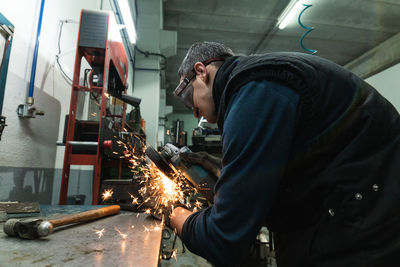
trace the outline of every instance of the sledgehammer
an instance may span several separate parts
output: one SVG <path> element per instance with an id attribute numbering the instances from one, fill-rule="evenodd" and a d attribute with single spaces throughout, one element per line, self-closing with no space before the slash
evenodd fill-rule
<path id="1" fill-rule="evenodd" d="M 7 235 L 12 236 L 18 236 L 24 239 L 34 239 L 46 236 L 50 234 L 55 227 L 62 226 L 74 223 L 80 223 L 89 221 L 115 214 L 119 213 L 120 209 L 120 205 L 113 205 L 111 206 L 97 209 L 78 213 L 69 215 L 59 219 L 47 220 L 47 221 L 39 219 L 9 219 L 4 225 L 4 231 Z"/>

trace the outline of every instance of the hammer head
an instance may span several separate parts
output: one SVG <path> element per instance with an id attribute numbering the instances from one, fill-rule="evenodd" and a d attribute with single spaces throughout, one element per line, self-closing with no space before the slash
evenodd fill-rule
<path id="1" fill-rule="evenodd" d="M 12 236 L 16 236 L 18 235 L 17 231 L 15 227 L 15 224 L 20 220 L 16 219 L 10 219 L 8 220 L 7 220 L 3 227 L 3 230 L 7 235 Z"/>
<path id="2" fill-rule="evenodd" d="M 52 232 L 53 228 L 52 224 L 50 222 L 39 219 L 25 219 L 21 220 L 11 219 L 5 223 L 4 228 L 4 232 L 10 236 L 14 236 L 18 235 L 20 238 L 27 239 L 34 239 L 46 236 Z"/>

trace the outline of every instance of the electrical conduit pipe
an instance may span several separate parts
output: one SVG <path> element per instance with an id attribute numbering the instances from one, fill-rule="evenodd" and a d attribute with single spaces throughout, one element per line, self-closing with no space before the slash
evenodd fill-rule
<path id="1" fill-rule="evenodd" d="M 33 105 L 34 101 L 33 94 L 34 90 L 34 86 L 36 70 L 37 59 L 39 46 L 40 37 L 42 21 L 45 0 L 42 0 L 41 3 L 39 18 L 37 30 L 36 41 L 35 46 L 33 59 L 32 63 L 31 74 L 30 80 L 28 97 L 26 103 L 29 105 Z"/>

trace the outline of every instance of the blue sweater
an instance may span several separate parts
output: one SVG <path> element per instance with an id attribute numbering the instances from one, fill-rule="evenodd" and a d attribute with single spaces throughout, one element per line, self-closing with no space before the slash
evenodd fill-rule
<path id="1" fill-rule="evenodd" d="M 285 165 L 289 157 L 295 124 L 298 116 L 297 111 L 299 96 L 292 90 L 286 87 L 270 81 L 252 81 L 243 86 L 232 98 L 227 109 L 222 139 L 223 143 L 222 173 L 215 187 L 214 205 L 189 217 L 184 224 L 182 232 L 182 239 L 189 250 L 205 258 L 215 265 L 234 266 L 247 258 L 250 247 L 274 205 L 277 189 L 285 170 Z"/>

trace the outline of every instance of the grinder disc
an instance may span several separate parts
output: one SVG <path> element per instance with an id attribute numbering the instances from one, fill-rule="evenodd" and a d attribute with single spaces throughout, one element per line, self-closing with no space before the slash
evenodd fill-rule
<path id="1" fill-rule="evenodd" d="M 168 162 L 153 148 L 154 147 L 148 146 L 146 149 L 145 153 L 149 158 L 163 173 L 167 175 L 171 175 L 174 173 L 173 169 L 169 166 Z"/>

